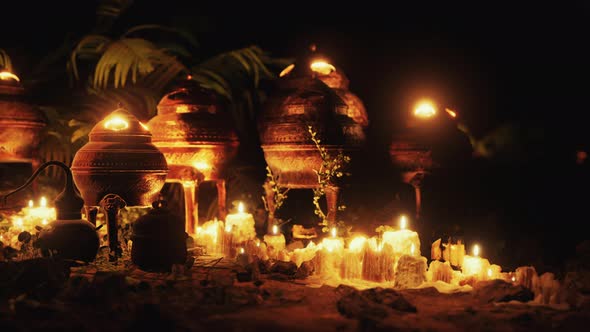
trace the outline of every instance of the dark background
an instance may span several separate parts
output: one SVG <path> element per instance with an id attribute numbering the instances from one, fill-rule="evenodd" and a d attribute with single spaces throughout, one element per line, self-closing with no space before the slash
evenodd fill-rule
<path id="1" fill-rule="evenodd" d="M 342 200 L 350 207 L 345 215 L 359 229 L 374 223 L 391 222 L 398 212 L 411 208 L 411 195 L 399 182 L 387 152 L 392 136 L 417 99 L 427 97 L 458 112 L 461 118 L 480 139 L 503 125 L 512 127 L 508 142 L 489 158 L 471 158 L 468 140 L 451 125 L 435 134 L 435 152 L 444 162 L 424 184 L 424 216 L 419 225 L 425 255 L 431 241 L 441 236 L 462 236 L 469 246 L 477 241 L 483 245 L 483 255 L 504 266 L 534 264 L 542 269 L 558 266 L 574 252 L 575 245 L 588 237 L 582 230 L 588 219 L 585 212 L 588 183 L 588 165 L 576 163 L 576 151 L 588 150 L 588 133 L 585 114 L 589 103 L 587 90 L 590 74 L 588 42 L 590 6 L 583 2 L 562 2 L 552 5 L 534 3 L 458 3 L 447 1 L 404 3 L 355 2 L 351 5 L 296 2 L 255 5 L 249 2 L 239 5 L 222 2 L 205 5 L 187 1 L 136 1 L 120 19 L 115 29 L 123 30 L 137 24 L 153 23 L 184 26 L 194 32 L 200 43 L 199 56 L 206 57 L 220 52 L 255 44 L 277 57 L 292 57 L 313 43 L 346 73 L 351 82 L 350 89 L 364 101 L 370 119 L 367 146 L 353 162 L 353 171 Z M 60 44 L 65 36 L 82 36 L 93 26 L 95 3 L 91 1 L 57 2 L 20 1 L 3 4 L 0 47 L 11 51 L 17 68 L 33 61 Z M 298 222 L 312 218 L 311 194 L 294 193 L 282 212 Z M 260 150 L 241 151 L 240 155 L 263 170 L 264 165 Z M 309 202 L 309 211 L 300 208 Z M 394 199 L 397 192 L 402 202 Z"/>

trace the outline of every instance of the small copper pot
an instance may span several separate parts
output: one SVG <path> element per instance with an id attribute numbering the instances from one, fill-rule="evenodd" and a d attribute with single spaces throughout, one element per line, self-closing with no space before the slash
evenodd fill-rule
<path id="1" fill-rule="evenodd" d="M 157 199 L 160 191 L 164 184 L 168 170 L 166 161 L 163 154 L 151 142 L 151 135 L 146 126 L 139 122 L 137 118 L 123 108 L 114 111 L 92 129 L 89 135 L 89 142 L 80 149 L 74 157 L 71 167 L 75 181 L 83 197 L 86 206 L 99 206 L 103 197 L 108 194 L 115 194 L 120 196 L 128 206 L 148 206 Z"/>

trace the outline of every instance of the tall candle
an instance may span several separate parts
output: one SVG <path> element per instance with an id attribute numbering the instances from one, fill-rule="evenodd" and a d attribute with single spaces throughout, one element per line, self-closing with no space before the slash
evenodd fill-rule
<path id="1" fill-rule="evenodd" d="M 348 248 L 344 250 L 343 258 L 340 271 L 341 278 L 346 279 L 359 279 L 362 277 L 363 255 L 363 251 L 367 238 L 363 236 L 357 236 L 349 243 Z"/>
<path id="2" fill-rule="evenodd" d="M 363 254 L 362 278 L 366 280 L 378 282 L 391 281 L 394 279 L 395 256 L 391 245 L 387 243 L 378 243 L 378 238 L 372 237 L 366 241 Z"/>

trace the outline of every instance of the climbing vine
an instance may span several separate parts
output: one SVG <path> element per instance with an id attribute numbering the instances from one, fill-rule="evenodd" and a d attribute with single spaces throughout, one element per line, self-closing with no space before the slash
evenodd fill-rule
<path id="1" fill-rule="evenodd" d="M 326 190 L 330 187 L 336 187 L 336 179 L 351 175 L 344 170 L 350 161 L 350 157 L 340 151 L 334 157 L 329 153 L 325 147 L 321 145 L 321 141 L 318 137 L 312 126 L 308 126 L 308 131 L 314 144 L 318 151 L 322 160 L 319 170 L 315 170 L 318 181 L 318 187 L 313 189 L 313 198 L 314 212 L 320 219 L 319 225 L 322 226 L 322 232 L 326 232 L 330 231 L 330 226 L 339 228 L 339 234 L 347 233 L 349 229 L 343 221 L 337 221 L 335 225 L 330 225 L 327 219 L 327 215 L 323 210 L 320 204 L 320 199 L 326 195 Z M 342 211 L 347 207 L 344 205 L 338 205 L 338 211 Z"/>
<path id="2" fill-rule="evenodd" d="M 267 180 L 264 185 L 269 186 L 274 194 L 273 196 L 274 210 L 278 210 L 283 204 L 287 197 L 287 193 L 289 190 L 289 188 L 282 188 L 278 186 L 278 179 L 272 172 L 271 168 L 268 166 L 266 167 L 267 173 Z M 267 212 L 270 210 L 266 197 L 262 195 L 262 200 L 264 204 L 264 207 Z"/>

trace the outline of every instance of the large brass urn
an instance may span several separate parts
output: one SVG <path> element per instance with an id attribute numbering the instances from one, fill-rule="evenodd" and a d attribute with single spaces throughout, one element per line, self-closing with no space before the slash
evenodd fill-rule
<path id="1" fill-rule="evenodd" d="M 46 119 L 43 113 L 26 100 L 25 91 L 18 77 L 10 72 L 0 70 L 0 160 L 1 168 L 6 167 L 7 174 L 6 181 L 2 180 L 1 184 L 6 184 L 14 179 L 9 178 L 8 173 L 19 174 L 23 173 L 23 179 L 19 179 L 17 183 L 22 181 L 32 174 L 32 169 L 36 167 L 38 163 L 36 152 L 42 135 L 42 131 L 46 124 Z M 4 189 L 14 189 L 15 187 L 11 185 L 4 186 L 0 184 L 0 191 Z M 0 180 L 5 177 L 0 175 Z M 14 163 L 15 159 L 20 162 Z"/>
<path id="2" fill-rule="evenodd" d="M 348 105 L 342 97 L 346 94 L 345 84 L 334 84 L 332 88 L 326 84 L 333 75 L 334 67 L 320 58 L 316 53 L 312 52 L 284 70 L 276 84 L 275 90 L 270 96 L 259 120 L 259 132 L 265 159 L 272 172 L 278 179 L 276 186 L 284 188 L 305 189 L 313 189 L 319 186 L 317 172 L 322 165 L 322 158 L 312 139 L 310 130 L 316 133 L 322 145 L 332 157 L 341 152 L 349 154 L 359 149 L 365 141 L 364 128 L 365 122 L 361 118 L 366 119 L 366 113 L 363 107 L 358 110 L 359 118 L 351 117 L 349 111 L 352 105 Z M 327 220 L 331 223 L 336 222 L 336 216 L 339 185 L 334 185 L 326 190 L 328 209 Z M 274 194 L 273 185 L 265 184 L 269 216 L 268 228 L 272 226 L 274 215 Z M 318 62 L 328 66 L 328 70 L 316 66 Z"/>
<path id="3" fill-rule="evenodd" d="M 165 157 L 151 141 L 152 136 L 147 126 L 142 123 L 132 114 L 123 108 L 119 108 L 95 125 L 89 135 L 89 142 L 78 151 L 73 159 L 71 168 L 75 182 L 84 200 L 89 221 L 95 224 L 96 220 L 97 207 L 100 206 L 105 212 L 108 229 L 109 245 L 112 259 L 117 259 L 122 253 L 117 236 L 118 213 L 120 209 L 126 206 L 148 207 L 159 198 L 160 191 L 165 182 L 168 169 Z"/>
<path id="4" fill-rule="evenodd" d="M 198 207 L 197 194 L 199 184 L 205 181 L 214 181 L 217 185 L 219 218 L 224 219 L 226 212 L 226 199 L 225 176 L 224 172 L 228 164 L 236 155 L 239 143 L 231 116 L 222 106 L 216 95 L 212 91 L 201 88 L 195 81 L 188 79 L 172 91 L 164 96 L 158 105 L 158 114 L 147 123 L 153 135 L 153 142 L 163 153 L 167 161 L 170 171 L 167 178 L 167 182 L 181 182 L 184 188 L 186 233 L 193 234 L 198 224 Z"/>
<path id="5" fill-rule="evenodd" d="M 71 167 L 75 181 L 84 199 L 85 205 L 90 206 L 98 206 L 103 197 L 108 194 L 116 194 L 122 197 L 128 206 L 149 206 L 158 199 L 159 193 L 164 184 L 168 170 L 167 164 L 163 155 L 151 141 L 151 135 L 148 129 L 133 115 L 123 108 L 119 108 L 95 125 L 89 135 L 89 142 L 80 149 L 74 157 Z"/>

